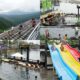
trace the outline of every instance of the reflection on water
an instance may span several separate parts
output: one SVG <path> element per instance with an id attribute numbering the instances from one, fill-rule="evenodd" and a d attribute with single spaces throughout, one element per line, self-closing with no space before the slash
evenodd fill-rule
<path id="1" fill-rule="evenodd" d="M 19 66 L 15 69 L 15 65 L 13 64 L 3 63 L 1 64 L 0 65 L 0 78 L 2 78 L 4 80 L 35 80 L 35 76 L 39 77 L 38 78 L 38 80 L 42 80 L 40 75 L 40 71 L 39 70 L 37 71 L 33 70 L 35 69 L 31 70 L 29 68 L 28 72 L 26 68 Z M 28 59 L 35 60 L 40 60 L 40 50 L 38 49 L 30 49 L 30 54 L 29 52 L 30 58 Z M 26 54 L 27 54 L 25 49 L 24 51 L 23 49 L 23 54 L 26 59 Z M 5 77 L 4 78 L 4 76 L 5 76 Z"/>
<path id="2" fill-rule="evenodd" d="M 27 75 L 26 68 L 20 67 L 20 66 L 16 69 L 15 70 L 13 63 L 12 65 L 7 63 L 2 63 L 0 66 L 0 78 L 2 78 L 4 80 L 35 80 L 35 76 L 37 76 L 39 80 L 41 80 L 39 71 L 29 70 L 28 74 Z"/>
<path id="3" fill-rule="evenodd" d="M 48 70 L 50 71 L 43 69 L 38 70 L 40 71 L 31 70 L 30 69 L 27 75 L 26 69 L 27 68 L 25 68 L 18 66 L 18 68 L 14 69 L 14 64 L 2 63 L 2 65 L 0 65 L 0 78 L 2 78 L 4 80 L 56 80 L 56 79 L 53 73 L 54 73 L 53 70 Z M 35 79 L 35 76 L 37 76 L 37 79 Z"/>

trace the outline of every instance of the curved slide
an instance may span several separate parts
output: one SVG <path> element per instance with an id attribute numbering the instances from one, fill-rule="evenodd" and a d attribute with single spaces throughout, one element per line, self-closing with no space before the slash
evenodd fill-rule
<path id="1" fill-rule="evenodd" d="M 73 57 L 78 61 L 80 61 L 80 54 L 77 50 L 73 48 L 68 44 L 64 46 L 67 50 L 69 50 Z"/>
<path id="2" fill-rule="evenodd" d="M 57 73 L 60 80 L 77 80 L 77 74 L 76 74 L 66 65 L 62 59 L 62 57 L 61 57 L 59 52 L 58 49 L 53 50 L 55 49 L 51 49 L 54 47 L 52 45 L 48 45 L 48 47 L 50 51 L 51 56 L 53 64 L 53 65 L 55 68 Z"/>
<path id="3" fill-rule="evenodd" d="M 60 49 L 60 45 L 56 45 L 54 44 L 57 49 L 59 50 L 60 54 L 62 57 L 62 58 L 67 65 L 78 75 L 78 79 L 76 80 L 80 80 L 80 63 L 74 59 L 74 58 L 69 51 L 65 48 L 64 47 L 64 51 L 61 51 Z"/>

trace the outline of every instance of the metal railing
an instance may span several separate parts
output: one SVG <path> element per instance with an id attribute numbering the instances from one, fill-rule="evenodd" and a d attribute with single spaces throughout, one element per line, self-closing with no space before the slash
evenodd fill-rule
<path id="1" fill-rule="evenodd" d="M 34 40 L 38 39 L 38 38 L 40 34 L 40 22 L 39 22 L 31 33 L 27 39 L 28 40 Z"/>

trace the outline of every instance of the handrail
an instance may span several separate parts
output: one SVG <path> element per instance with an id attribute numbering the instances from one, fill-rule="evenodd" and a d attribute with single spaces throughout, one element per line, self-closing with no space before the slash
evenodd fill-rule
<path id="1" fill-rule="evenodd" d="M 28 40 L 33 40 L 37 39 L 38 35 L 39 35 L 40 23 L 41 22 L 39 22 L 31 33 L 27 39 Z"/>

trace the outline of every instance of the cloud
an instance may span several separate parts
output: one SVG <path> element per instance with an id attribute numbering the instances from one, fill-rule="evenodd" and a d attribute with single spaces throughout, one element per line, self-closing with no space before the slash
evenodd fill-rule
<path id="1" fill-rule="evenodd" d="M 0 11 L 7 12 L 7 11 L 16 10 L 14 9 L 18 10 L 29 11 L 27 12 L 34 11 L 40 11 L 40 0 L 0 0 Z"/>

